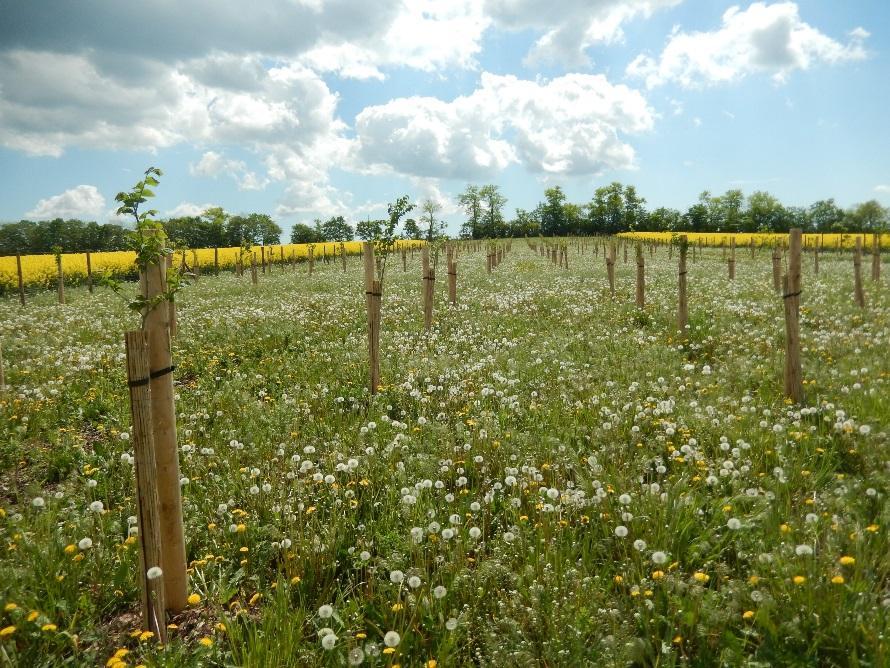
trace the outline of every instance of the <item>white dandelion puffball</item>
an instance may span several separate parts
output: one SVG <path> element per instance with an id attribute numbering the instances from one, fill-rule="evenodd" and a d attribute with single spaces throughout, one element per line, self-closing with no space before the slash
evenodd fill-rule
<path id="1" fill-rule="evenodd" d="M 727 527 L 732 530 L 737 530 L 741 528 L 741 521 L 736 518 L 730 518 L 727 522 Z"/>
<path id="2" fill-rule="evenodd" d="M 102 512 L 104 509 L 104 504 L 100 501 L 97 500 L 90 503 L 89 508 L 92 512 Z"/>
<path id="3" fill-rule="evenodd" d="M 161 568 L 157 566 L 152 566 L 154 567 L 149 568 L 146 573 L 146 577 L 150 580 L 155 580 L 159 578 L 164 574 Z"/>
<path id="4" fill-rule="evenodd" d="M 329 619 L 333 614 L 333 610 L 332 606 L 326 604 L 319 607 L 318 612 L 318 616 L 323 619 Z"/>
<path id="5" fill-rule="evenodd" d="M 388 647 L 395 647 L 399 645 L 401 639 L 399 634 L 394 631 L 390 631 L 385 634 L 384 639 L 384 644 Z"/>
<path id="6" fill-rule="evenodd" d="M 665 552 L 657 551 L 652 553 L 652 560 L 655 564 L 660 565 L 664 564 L 667 560 L 667 556 Z"/>
<path id="7" fill-rule="evenodd" d="M 614 532 L 617 537 L 622 538 L 628 536 L 628 530 L 624 525 L 620 525 L 615 528 Z"/>
<path id="8" fill-rule="evenodd" d="M 404 579 L 404 573 L 399 570 L 391 571 L 389 578 L 393 584 L 401 584 Z"/>

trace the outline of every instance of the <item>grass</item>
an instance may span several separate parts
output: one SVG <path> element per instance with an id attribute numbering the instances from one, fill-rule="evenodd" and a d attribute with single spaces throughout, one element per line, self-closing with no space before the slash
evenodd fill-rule
<path id="1" fill-rule="evenodd" d="M 292 666 L 329 665 L 550 666 L 887 665 L 890 595 L 888 432 L 890 428 L 890 300 L 885 284 L 866 281 L 867 309 L 854 307 L 850 255 L 822 255 L 818 278 L 805 257 L 801 320 L 806 406 L 790 406 L 781 397 L 783 318 L 767 250 L 737 255 L 737 280 L 731 283 L 716 248 L 689 266 L 690 329 L 682 341 L 675 332 L 676 254 L 647 252 L 646 312 L 633 307 L 633 261 L 617 260 L 617 299 L 610 301 L 602 253 L 570 251 L 570 270 L 558 269 L 518 241 L 496 272 L 485 274 L 485 251 L 458 256 L 459 306 L 446 305 L 444 281 L 438 282 L 434 331 L 423 332 L 419 255 L 387 267 L 381 341 L 383 390 L 373 399 L 368 395 L 364 301 L 360 261 L 351 257 L 345 275 L 337 263 L 274 271 L 252 287 L 249 277 L 204 277 L 179 297 L 180 335 L 175 344 L 178 423 L 190 584 L 200 600 L 175 619 L 166 648 L 141 634 L 136 580 L 134 473 L 127 457 L 129 420 L 121 332 L 139 324 L 115 295 L 70 288 L 65 307 L 45 292 L 22 309 L 12 298 L 0 302 L 0 330 L 10 388 L 0 404 L 0 665 Z M 399 644 L 388 649 L 383 639 L 392 630 Z"/>

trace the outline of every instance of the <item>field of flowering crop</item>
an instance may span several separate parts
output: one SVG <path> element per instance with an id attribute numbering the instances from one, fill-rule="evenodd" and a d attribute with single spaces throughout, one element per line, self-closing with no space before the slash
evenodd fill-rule
<path id="1" fill-rule="evenodd" d="M 35 666 L 678 666 L 890 666 L 890 290 L 865 278 L 866 308 L 854 305 L 851 254 L 823 254 L 818 277 L 805 254 L 801 318 L 805 406 L 791 405 L 782 398 L 783 306 L 773 289 L 770 249 L 737 253 L 736 280 L 730 281 L 719 249 L 705 249 L 688 268 L 690 327 L 685 338 L 676 335 L 677 252 L 646 252 L 646 309 L 634 308 L 634 260 L 617 262 L 617 298 L 610 300 L 602 249 L 569 247 L 569 269 L 559 268 L 516 239 L 504 262 L 488 275 L 483 251 L 458 255 L 458 307 L 446 304 L 443 280 L 437 281 L 434 329 L 424 333 L 419 254 L 386 267 L 381 337 L 382 391 L 372 399 L 367 390 L 367 338 L 361 261 L 350 257 L 345 275 L 338 263 L 278 268 L 253 287 L 248 276 L 203 277 L 177 297 L 179 333 L 174 345 L 180 459 L 189 568 L 189 608 L 171 620 L 168 645 L 160 648 L 139 617 L 135 486 L 122 333 L 139 325 L 118 294 L 72 288 L 63 306 L 48 292 L 20 307 L 11 296 L 0 300 L 0 336 L 8 386 L 0 400 L 0 665 Z"/>

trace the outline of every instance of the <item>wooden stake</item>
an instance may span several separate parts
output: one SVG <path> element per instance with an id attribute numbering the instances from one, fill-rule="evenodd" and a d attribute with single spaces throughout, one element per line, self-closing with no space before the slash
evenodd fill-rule
<path id="1" fill-rule="evenodd" d="M 347 266 L 346 253 L 345 244 L 341 241 L 340 247 L 340 251 L 342 267 L 343 272 L 347 272 Z"/>
<path id="2" fill-rule="evenodd" d="M 219 274 L 219 251 L 218 247 L 214 247 L 214 273 L 217 277 Z"/>
<path id="3" fill-rule="evenodd" d="M 876 282 L 880 280 L 880 270 L 881 266 L 880 255 L 879 234 L 875 233 L 872 239 L 872 253 L 871 276 L 872 281 Z"/>
<path id="4" fill-rule="evenodd" d="M 170 300 L 167 304 L 168 316 L 167 322 L 170 339 L 175 339 L 178 333 L 178 327 L 176 307 L 174 300 Z M 172 253 L 167 256 L 166 263 L 167 270 L 172 269 L 173 257 Z M 165 272 L 164 283 L 166 286 L 166 274 Z M 184 260 L 184 253 L 183 255 L 183 262 Z"/>
<path id="5" fill-rule="evenodd" d="M 607 257 L 606 255 L 607 276 L 609 284 L 610 295 L 614 300 L 615 292 L 615 269 L 616 249 L 614 241 L 609 247 Z"/>
<path id="6" fill-rule="evenodd" d="M 679 258 L 678 281 L 678 329 L 681 335 L 685 337 L 686 329 L 688 325 L 687 277 L 687 261 L 688 239 L 686 235 L 681 235 L 679 243 Z"/>
<path id="7" fill-rule="evenodd" d="M 252 251 L 251 256 L 251 278 L 253 286 L 258 284 L 257 264 L 256 257 L 256 253 Z"/>
<path id="8" fill-rule="evenodd" d="M 730 280 L 735 280 L 736 254 L 736 248 L 735 237 L 732 237 L 730 241 L 730 257 L 728 263 L 728 272 Z"/>
<path id="9" fill-rule="evenodd" d="M 855 303 L 861 308 L 865 308 L 865 298 L 862 281 L 861 271 L 862 240 L 861 236 L 857 236 L 855 241 L 854 260 L 854 295 Z"/>
<path id="10" fill-rule="evenodd" d="M 422 252 L 422 286 L 424 325 L 426 331 L 430 330 L 432 325 L 434 276 L 433 270 L 430 266 L 429 251 L 429 245 L 424 245 Z"/>
<path id="11" fill-rule="evenodd" d="M 779 293 L 782 288 L 781 281 L 781 252 L 778 245 L 774 245 L 772 252 L 773 281 L 774 285 L 774 290 Z"/>
<path id="12" fill-rule="evenodd" d="M 57 284 L 58 304 L 65 304 L 64 281 L 64 277 L 61 253 L 56 257 L 57 273 Z"/>
<path id="13" fill-rule="evenodd" d="M 94 289 L 93 284 L 91 262 L 91 253 L 86 251 L 87 282 L 88 290 L 92 295 Z"/>
<path id="14" fill-rule="evenodd" d="M 363 242 L 364 275 L 365 289 L 368 320 L 369 361 L 370 373 L 370 389 L 372 396 L 377 393 L 380 382 L 379 351 L 380 318 L 382 290 L 382 282 L 375 279 L 376 273 L 376 264 L 374 252 L 374 246 L 372 242 Z"/>
<path id="15" fill-rule="evenodd" d="M 187 600 L 186 554 L 183 527 L 179 464 L 176 431 L 170 323 L 170 310 L 164 301 L 159 301 L 145 315 L 143 327 L 146 334 L 149 350 L 152 429 L 157 472 L 158 506 L 161 519 L 161 565 L 163 573 L 166 608 L 175 613 L 185 608 Z M 146 268 L 140 275 L 140 285 L 143 296 L 150 301 L 166 291 L 166 266 L 173 258 L 168 256 L 167 261 L 163 260 Z"/>
<path id="16" fill-rule="evenodd" d="M 261 269 L 263 274 L 266 274 L 266 268 L 265 247 L 261 245 Z"/>
<path id="17" fill-rule="evenodd" d="M 21 306 L 24 307 L 25 305 L 25 294 L 24 287 L 22 265 L 21 260 L 21 256 L 18 252 L 16 255 L 17 272 L 17 276 L 19 295 Z"/>
<path id="18" fill-rule="evenodd" d="M 803 395 L 801 361 L 800 355 L 801 351 L 799 321 L 799 310 L 801 290 L 801 230 L 796 228 L 789 232 L 789 242 L 788 272 L 783 278 L 783 296 L 786 330 L 786 342 L 784 376 L 784 394 L 797 404 L 803 403 Z"/>
<path id="19" fill-rule="evenodd" d="M 641 242 L 637 242 L 636 245 L 636 306 L 642 309 L 645 305 L 644 293 L 645 287 L 645 264 L 643 250 Z"/>
<path id="20" fill-rule="evenodd" d="M 456 289 L 457 275 L 456 262 L 454 259 L 454 250 L 450 245 L 447 251 L 446 262 L 447 266 L 449 302 L 453 305 L 457 305 Z"/>
<path id="21" fill-rule="evenodd" d="M 150 367 L 148 342 L 144 330 L 125 332 L 127 371 L 133 432 L 131 442 L 134 450 L 138 523 L 139 567 L 137 578 L 140 584 L 143 622 L 142 628 L 153 632 L 160 643 L 166 642 L 165 599 L 165 582 L 167 574 L 163 572 L 159 577 L 148 578 L 149 569 L 159 568 L 163 571 L 162 560 L 161 523 L 159 513 L 159 501 L 153 432 L 150 380 Z"/>

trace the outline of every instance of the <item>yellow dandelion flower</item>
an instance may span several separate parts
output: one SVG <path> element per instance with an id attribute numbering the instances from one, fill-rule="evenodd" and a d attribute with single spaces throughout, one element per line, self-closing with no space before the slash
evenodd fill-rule
<path id="1" fill-rule="evenodd" d="M 187 597 L 187 601 L 189 605 L 196 605 L 200 603 L 202 599 L 197 593 L 193 593 Z"/>
<path id="2" fill-rule="evenodd" d="M 797 585 L 801 585 L 805 583 L 807 579 L 803 576 L 799 575 L 792 577 L 792 581 Z"/>
<path id="3" fill-rule="evenodd" d="M 154 632 L 150 631 L 144 631 L 139 634 L 139 641 L 142 642 L 150 639 L 154 637 L 155 636 Z"/>
<path id="4" fill-rule="evenodd" d="M 844 555 L 846 556 L 841 556 L 839 560 L 839 563 L 843 565 L 853 565 L 855 562 L 855 558 L 851 556 L 848 556 Z"/>
<path id="5" fill-rule="evenodd" d="M 206 636 L 199 639 L 199 644 L 205 647 L 209 647 L 213 645 L 213 641 L 210 637 L 206 637 Z"/>
<path id="6" fill-rule="evenodd" d="M 384 649 L 382 653 L 386 655 L 390 655 L 396 652 L 395 648 L 389 647 L 388 647 Z"/>
<path id="7" fill-rule="evenodd" d="M 4 611 L 8 612 L 12 612 L 18 608 L 17 604 L 10 602 L 11 603 L 7 603 L 4 607 Z"/>
<path id="8" fill-rule="evenodd" d="M 16 626 L 10 625 L 0 629 L 0 638 L 4 638 L 9 636 L 16 632 Z"/>
<path id="9" fill-rule="evenodd" d="M 32 622 L 34 621 L 38 618 L 40 614 L 38 611 L 34 610 L 28 614 L 27 619 L 28 622 Z"/>
<path id="10" fill-rule="evenodd" d="M 750 610 L 746 610 L 742 615 L 743 619 L 748 620 L 754 617 L 754 612 Z"/>
<path id="11" fill-rule="evenodd" d="M 57 629 L 57 625 L 52 623 L 47 623 L 47 624 L 42 625 L 41 630 L 47 632 L 55 632 Z"/>
<path id="12" fill-rule="evenodd" d="M 840 575 L 835 575 L 831 580 L 832 583 L 837 584 L 843 584 L 845 583 L 845 579 L 844 577 Z"/>
<path id="13" fill-rule="evenodd" d="M 710 578 L 709 574 L 699 571 L 698 571 L 693 574 L 693 578 L 700 583 L 706 583 Z"/>
<path id="14" fill-rule="evenodd" d="M 71 554 L 77 551 L 77 546 L 74 544 L 69 544 L 63 550 L 65 554 Z"/>

